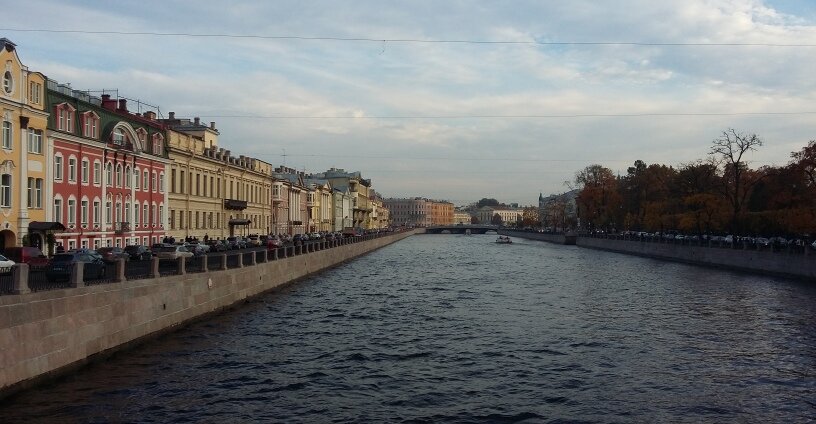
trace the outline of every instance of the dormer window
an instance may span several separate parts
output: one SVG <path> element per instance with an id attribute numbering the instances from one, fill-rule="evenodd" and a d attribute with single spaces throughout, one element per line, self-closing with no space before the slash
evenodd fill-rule
<path id="1" fill-rule="evenodd" d="M 82 114 L 82 120 L 83 136 L 89 138 L 98 139 L 99 117 L 96 113 L 92 112 L 86 112 Z"/>
<path id="2" fill-rule="evenodd" d="M 57 117 L 57 130 L 68 132 L 74 132 L 74 117 L 75 108 L 69 104 L 63 103 L 55 106 L 55 114 Z"/>
<path id="3" fill-rule="evenodd" d="M 125 136 L 124 131 L 120 128 L 116 128 L 113 133 L 112 138 L 112 143 L 118 146 L 123 146 L 125 143 Z"/>
<path id="4" fill-rule="evenodd" d="M 160 156 L 163 154 L 164 148 L 164 143 L 163 136 L 160 134 L 155 134 L 153 137 L 152 149 L 152 153 L 155 155 Z"/>
<path id="5" fill-rule="evenodd" d="M 3 90 L 4 90 L 6 94 L 11 94 L 13 90 L 13 77 L 11 72 L 9 71 L 5 71 L 3 78 Z"/>

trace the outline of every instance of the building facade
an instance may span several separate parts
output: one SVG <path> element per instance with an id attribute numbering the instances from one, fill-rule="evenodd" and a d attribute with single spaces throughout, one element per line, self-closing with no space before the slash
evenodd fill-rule
<path id="1" fill-rule="evenodd" d="M 46 220 L 49 203 L 46 193 L 48 160 L 45 135 L 47 126 L 46 79 L 44 75 L 31 71 L 20 61 L 15 44 L 5 38 L 0 38 L 0 62 L 2 77 L 2 86 L 0 90 L 0 119 L 2 123 L 2 143 L 0 147 L 0 249 L 25 244 L 37 246 L 47 250 L 47 227 L 37 226 Z"/>
<path id="2" fill-rule="evenodd" d="M 417 226 L 424 227 L 438 225 L 452 225 L 454 222 L 454 205 L 449 202 L 416 197 L 417 198 L 391 198 L 383 200 L 385 208 L 389 210 L 391 223 L 397 226 Z"/>
<path id="3" fill-rule="evenodd" d="M 50 80 L 47 87 L 47 98 L 50 115 L 48 119 L 48 155 L 53 158 L 52 166 L 48 167 L 48 196 L 53 200 L 48 215 L 50 221 L 61 223 L 66 230 L 56 235 L 56 241 L 66 249 L 157 243 L 165 236 L 167 196 L 165 185 L 166 168 L 168 163 L 164 127 L 156 118 L 155 113 L 135 114 L 128 111 L 126 98 L 112 98 L 107 94 L 96 97 Z"/>

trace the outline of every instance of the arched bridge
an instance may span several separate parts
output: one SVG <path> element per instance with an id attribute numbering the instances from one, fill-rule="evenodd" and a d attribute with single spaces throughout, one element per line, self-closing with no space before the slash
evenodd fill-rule
<path id="1" fill-rule="evenodd" d="M 440 234 L 444 232 L 454 234 L 466 234 L 469 229 L 471 234 L 484 234 L 489 231 L 497 231 L 499 227 L 494 225 L 474 224 L 469 224 L 467 225 L 450 225 L 426 227 L 426 234 Z"/>

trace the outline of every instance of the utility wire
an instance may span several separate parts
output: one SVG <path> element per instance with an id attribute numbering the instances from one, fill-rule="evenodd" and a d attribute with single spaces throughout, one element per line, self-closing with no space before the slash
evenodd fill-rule
<path id="1" fill-rule="evenodd" d="M 544 114 L 522 115 L 371 115 L 359 116 L 355 115 L 339 116 L 317 115 L 251 115 L 247 114 L 217 115 L 201 115 L 200 118 L 237 119 L 301 119 L 305 120 L 316 119 L 391 119 L 395 120 L 412 119 L 431 119 L 435 120 L 452 119 L 556 119 L 579 118 L 621 118 L 654 117 L 697 117 L 720 116 L 761 116 L 766 115 L 779 116 L 816 114 L 816 111 L 795 111 L 791 112 L 735 112 L 687 113 L 683 112 L 671 113 L 642 113 L 598 114 L 594 113 L 580 114 Z"/>
<path id="2" fill-rule="evenodd" d="M 447 44 L 504 45 L 572 46 L 645 46 L 682 47 L 686 46 L 703 47 L 816 47 L 816 43 L 759 43 L 713 42 L 709 43 L 697 42 L 637 42 L 615 41 L 602 42 L 594 41 L 547 41 L 529 40 L 525 41 L 515 40 L 477 40 L 455 39 L 424 39 L 402 38 L 390 39 L 363 37 L 294 36 L 285 36 L 246 34 L 171 32 L 93 30 L 75 30 L 16 28 L 0 28 L 0 31 L 53 33 L 66 34 L 114 35 L 172 37 L 217 38 L 280 40 L 318 41 L 355 42 L 396 43 Z"/>

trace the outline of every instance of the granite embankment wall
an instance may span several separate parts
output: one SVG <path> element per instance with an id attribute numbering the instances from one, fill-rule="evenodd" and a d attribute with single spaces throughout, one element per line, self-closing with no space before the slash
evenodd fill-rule
<path id="1" fill-rule="evenodd" d="M 753 248 L 738 249 L 680 244 L 606 238 L 578 237 L 575 244 L 580 247 L 603 250 L 664 260 L 682 262 L 697 265 L 802 279 L 816 280 L 816 252 L 804 252 L 773 251 L 767 247 L 760 250 Z M 527 239 L 547 241 L 565 245 L 563 236 L 513 231 L 509 232 L 501 231 L 509 235 Z"/>
<path id="2" fill-rule="evenodd" d="M 241 268 L 171 276 L 15 295 L 0 296 L 0 398 L 72 370 L 84 364 L 143 340 L 177 328 L 191 321 L 242 302 L 246 299 L 339 264 L 412 235 L 415 232 L 405 232 Z"/>
<path id="3" fill-rule="evenodd" d="M 509 236 L 542 241 L 559 244 L 575 244 L 575 236 L 567 236 L 564 234 L 555 234 L 531 232 L 508 230 L 499 230 L 500 234 Z"/>

